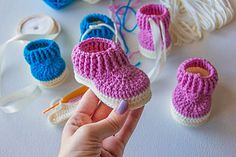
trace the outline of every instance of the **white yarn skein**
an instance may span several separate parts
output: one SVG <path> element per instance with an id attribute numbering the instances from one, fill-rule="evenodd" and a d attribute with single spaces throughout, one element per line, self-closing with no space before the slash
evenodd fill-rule
<path id="1" fill-rule="evenodd" d="M 182 1 L 183 0 L 161 0 L 161 1 L 168 9 L 170 11 L 171 17 L 170 34 L 171 32 L 172 41 L 175 46 L 180 46 L 187 43 L 190 43 L 197 40 L 201 39 L 202 35 L 202 33 L 200 27 L 196 22 L 198 22 L 198 18 L 194 20 L 188 13 Z"/>
<path id="2" fill-rule="evenodd" d="M 214 31 L 214 30 L 222 28 L 222 27 L 230 22 L 233 18 L 233 10 L 228 0 L 193 0 L 195 1 L 181 0 L 184 2 L 189 14 L 191 14 L 195 20 L 198 25 L 200 25 L 203 30 L 210 32 Z M 189 8 L 193 8 L 191 9 L 189 11 Z"/>
<path id="3" fill-rule="evenodd" d="M 169 10 L 171 15 L 171 23 L 170 30 L 172 41 L 175 46 L 180 46 L 184 44 L 189 43 L 201 39 L 203 31 L 211 32 L 217 29 L 221 28 L 227 24 L 232 20 L 234 16 L 234 12 L 230 3 L 229 0 L 196 0 L 192 1 L 188 0 L 160 0 Z"/>
<path id="4" fill-rule="evenodd" d="M 216 10 L 216 15 L 218 18 L 218 22 L 216 26 L 216 29 L 218 29 L 231 22 L 234 16 L 234 12 L 230 3 L 228 0 L 219 0 L 215 1 L 217 7 L 215 8 Z M 222 18 L 222 20 L 219 20 L 219 18 Z M 223 15 L 223 19 L 222 17 Z"/>

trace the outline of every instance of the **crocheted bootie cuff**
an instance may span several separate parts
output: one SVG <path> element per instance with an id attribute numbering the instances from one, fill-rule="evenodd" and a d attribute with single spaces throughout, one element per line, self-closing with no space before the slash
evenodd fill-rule
<path id="1" fill-rule="evenodd" d="M 114 28 L 114 24 L 110 18 L 105 15 L 99 14 L 89 14 L 83 19 L 80 25 L 81 33 L 82 36 L 88 28 L 89 30 L 89 26 L 91 25 L 95 25 L 100 23 L 104 23 Z M 114 34 L 111 30 L 106 27 L 102 26 L 102 27 L 97 29 L 91 30 L 91 32 L 86 35 L 84 39 L 90 38 L 93 37 L 98 37 L 102 38 L 111 39 L 113 38 Z"/>
<path id="2" fill-rule="evenodd" d="M 164 25 L 166 30 L 168 30 L 170 22 L 170 15 L 168 10 L 164 5 L 156 4 L 147 4 L 149 5 L 145 5 L 139 9 L 136 15 L 137 24 L 141 30 L 151 30 L 150 23 L 149 25 L 149 21 L 150 17 L 152 19 L 159 25 L 159 21 L 161 20 L 162 21 Z"/>
<path id="3" fill-rule="evenodd" d="M 187 92 L 191 95 L 191 94 L 196 95 L 211 95 L 213 92 L 216 86 L 218 79 L 217 71 L 216 70 L 210 62 L 205 59 L 199 58 L 192 58 L 185 61 L 179 66 L 177 76 L 178 81 L 178 85 L 177 86 L 181 89 Z"/>
<path id="4" fill-rule="evenodd" d="M 59 48 L 56 42 L 52 40 L 40 39 L 41 40 L 36 40 L 31 42 L 27 45 L 26 46 L 24 50 L 24 56 L 26 61 L 31 65 L 45 62 L 46 61 L 52 60 L 57 57 L 61 57 Z"/>
<path id="5" fill-rule="evenodd" d="M 96 76 L 100 76 L 104 74 L 107 71 L 109 71 L 114 68 L 130 64 L 122 49 L 120 45 L 115 43 L 111 40 L 100 38 L 90 38 L 80 43 L 74 47 L 72 54 L 72 61 L 76 72 L 84 77 L 91 79 L 95 78 Z"/>

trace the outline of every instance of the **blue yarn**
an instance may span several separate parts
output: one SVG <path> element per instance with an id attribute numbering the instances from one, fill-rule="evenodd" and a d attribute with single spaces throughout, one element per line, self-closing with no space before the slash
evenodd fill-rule
<path id="1" fill-rule="evenodd" d="M 138 67 L 141 65 L 141 62 L 139 61 L 133 66 Z"/>
<path id="2" fill-rule="evenodd" d="M 132 29 L 128 29 L 125 25 L 125 23 L 128 11 L 130 9 L 133 14 L 136 15 L 136 11 L 131 7 L 130 8 L 131 0 L 129 0 L 127 5 L 125 6 L 121 6 L 116 12 L 116 16 L 120 24 L 120 27 L 119 32 L 124 44 L 126 50 L 126 54 L 130 52 L 128 51 L 130 51 L 126 41 L 122 33 L 122 28 L 127 32 L 133 32 L 137 27 L 137 23 Z M 121 9 L 125 9 L 124 15 L 123 16 L 121 21 L 121 18 L 119 17 L 119 13 Z"/>
<path id="3" fill-rule="evenodd" d="M 56 10 L 62 9 L 63 8 L 73 2 L 75 0 L 44 0 L 44 2 L 50 6 L 52 8 Z"/>
<path id="4" fill-rule="evenodd" d="M 101 14 L 93 13 L 95 14 L 90 14 L 83 18 L 82 22 L 80 24 L 81 35 L 80 39 L 84 33 L 89 27 L 91 25 L 96 25 L 96 22 L 101 22 L 106 24 L 114 28 L 114 24 L 110 18 L 105 15 Z M 111 30 L 106 27 L 103 26 L 97 29 L 91 30 L 91 32 L 86 35 L 84 39 L 84 40 L 89 38 L 96 37 L 104 38 L 112 40 L 111 39 L 113 38 L 114 34 Z"/>
<path id="5" fill-rule="evenodd" d="M 59 47 L 58 46 L 56 42 L 52 40 L 40 39 L 41 40 L 36 40 L 31 42 L 25 46 L 24 51 L 24 57 L 27 62 L 30 66 L 31 72 L 34 77 L 35 78 L 40 81 L 50 81 L 60 76 L 64 71 L 66 67 L 66 66 L 65 62 L 61 56 Z"/>

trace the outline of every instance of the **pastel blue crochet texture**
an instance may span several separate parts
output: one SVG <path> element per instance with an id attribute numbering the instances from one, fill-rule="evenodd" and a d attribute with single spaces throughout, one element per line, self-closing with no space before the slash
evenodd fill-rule
<path id="1" fill-rule="evenodd" d="M 65 62 L 61 56 L 59 47 L 55 41 L 51 40 L 43 39 L 39 39 L 41 40 L 36 40 L 31 42 L 25 46 L 24 51 L 24 57 L 27 62 L 30 66 L 33 77 L 40 81 L 50 81 L 60 76 L 64 71 L 66 67 L 66 66 Z"/>
<path id="2" fill-rule="evenodd" d="M 95 25 L 99 23 L 104 23 L 110 26 L 114 29 L 114 24 L 110 18 L 105 15 L 101 14 L 93 13 L 95 14 L 90 14 L 83 18 L 82 22 L 80 23 L 81 37 L 88 28 L 89 30 L 89 26 L 91 25 Z M 113 38 L 114 34 L 111 30 L 106 27 L 103 26 L 97 29 L 92 30 L 90 33 L 85 36 L 84 40 L 93 37 L 97 37 L 109 39 L 111 40 Z"/>
<path id="3" fill-rule="evenodd" d="M 50 6 L 52 8 L 58 10 L 63 8 L 73 2 L 75 0 L 44 0 L 44 2 Z"/>

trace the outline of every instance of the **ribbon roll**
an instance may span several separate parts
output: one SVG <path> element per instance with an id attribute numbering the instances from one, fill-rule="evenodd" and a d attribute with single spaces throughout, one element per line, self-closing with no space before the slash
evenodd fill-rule
<path id="1" fill-rule="evenodd" d="M 6 96 L 3 96 L 2 91 L 2 78 L 3 72 L 2 65 L 4 57 L 4 52 L 8 45 L 16 41 L 23 41 L 27 42 L 41 38 L 54 39 L 60 34 L 61 30 L 60 24 L 55 21 L 52 17 L 44 15 L 35 15 L 26 18 L 22 20 L 19 24 L 17 28 L 17 33 L 15 36 L 8 40 L 0 46 L 0 100 L 0 108 L 3 112 L 8 113 L 13 113 L 18 111 L 25 107 L 25 103 L 26 104 L 33 98 L 37 96 L 42 92 L 38 86 L 39 85 L 34 84 L 24 88 L 16 92 Z"/>

